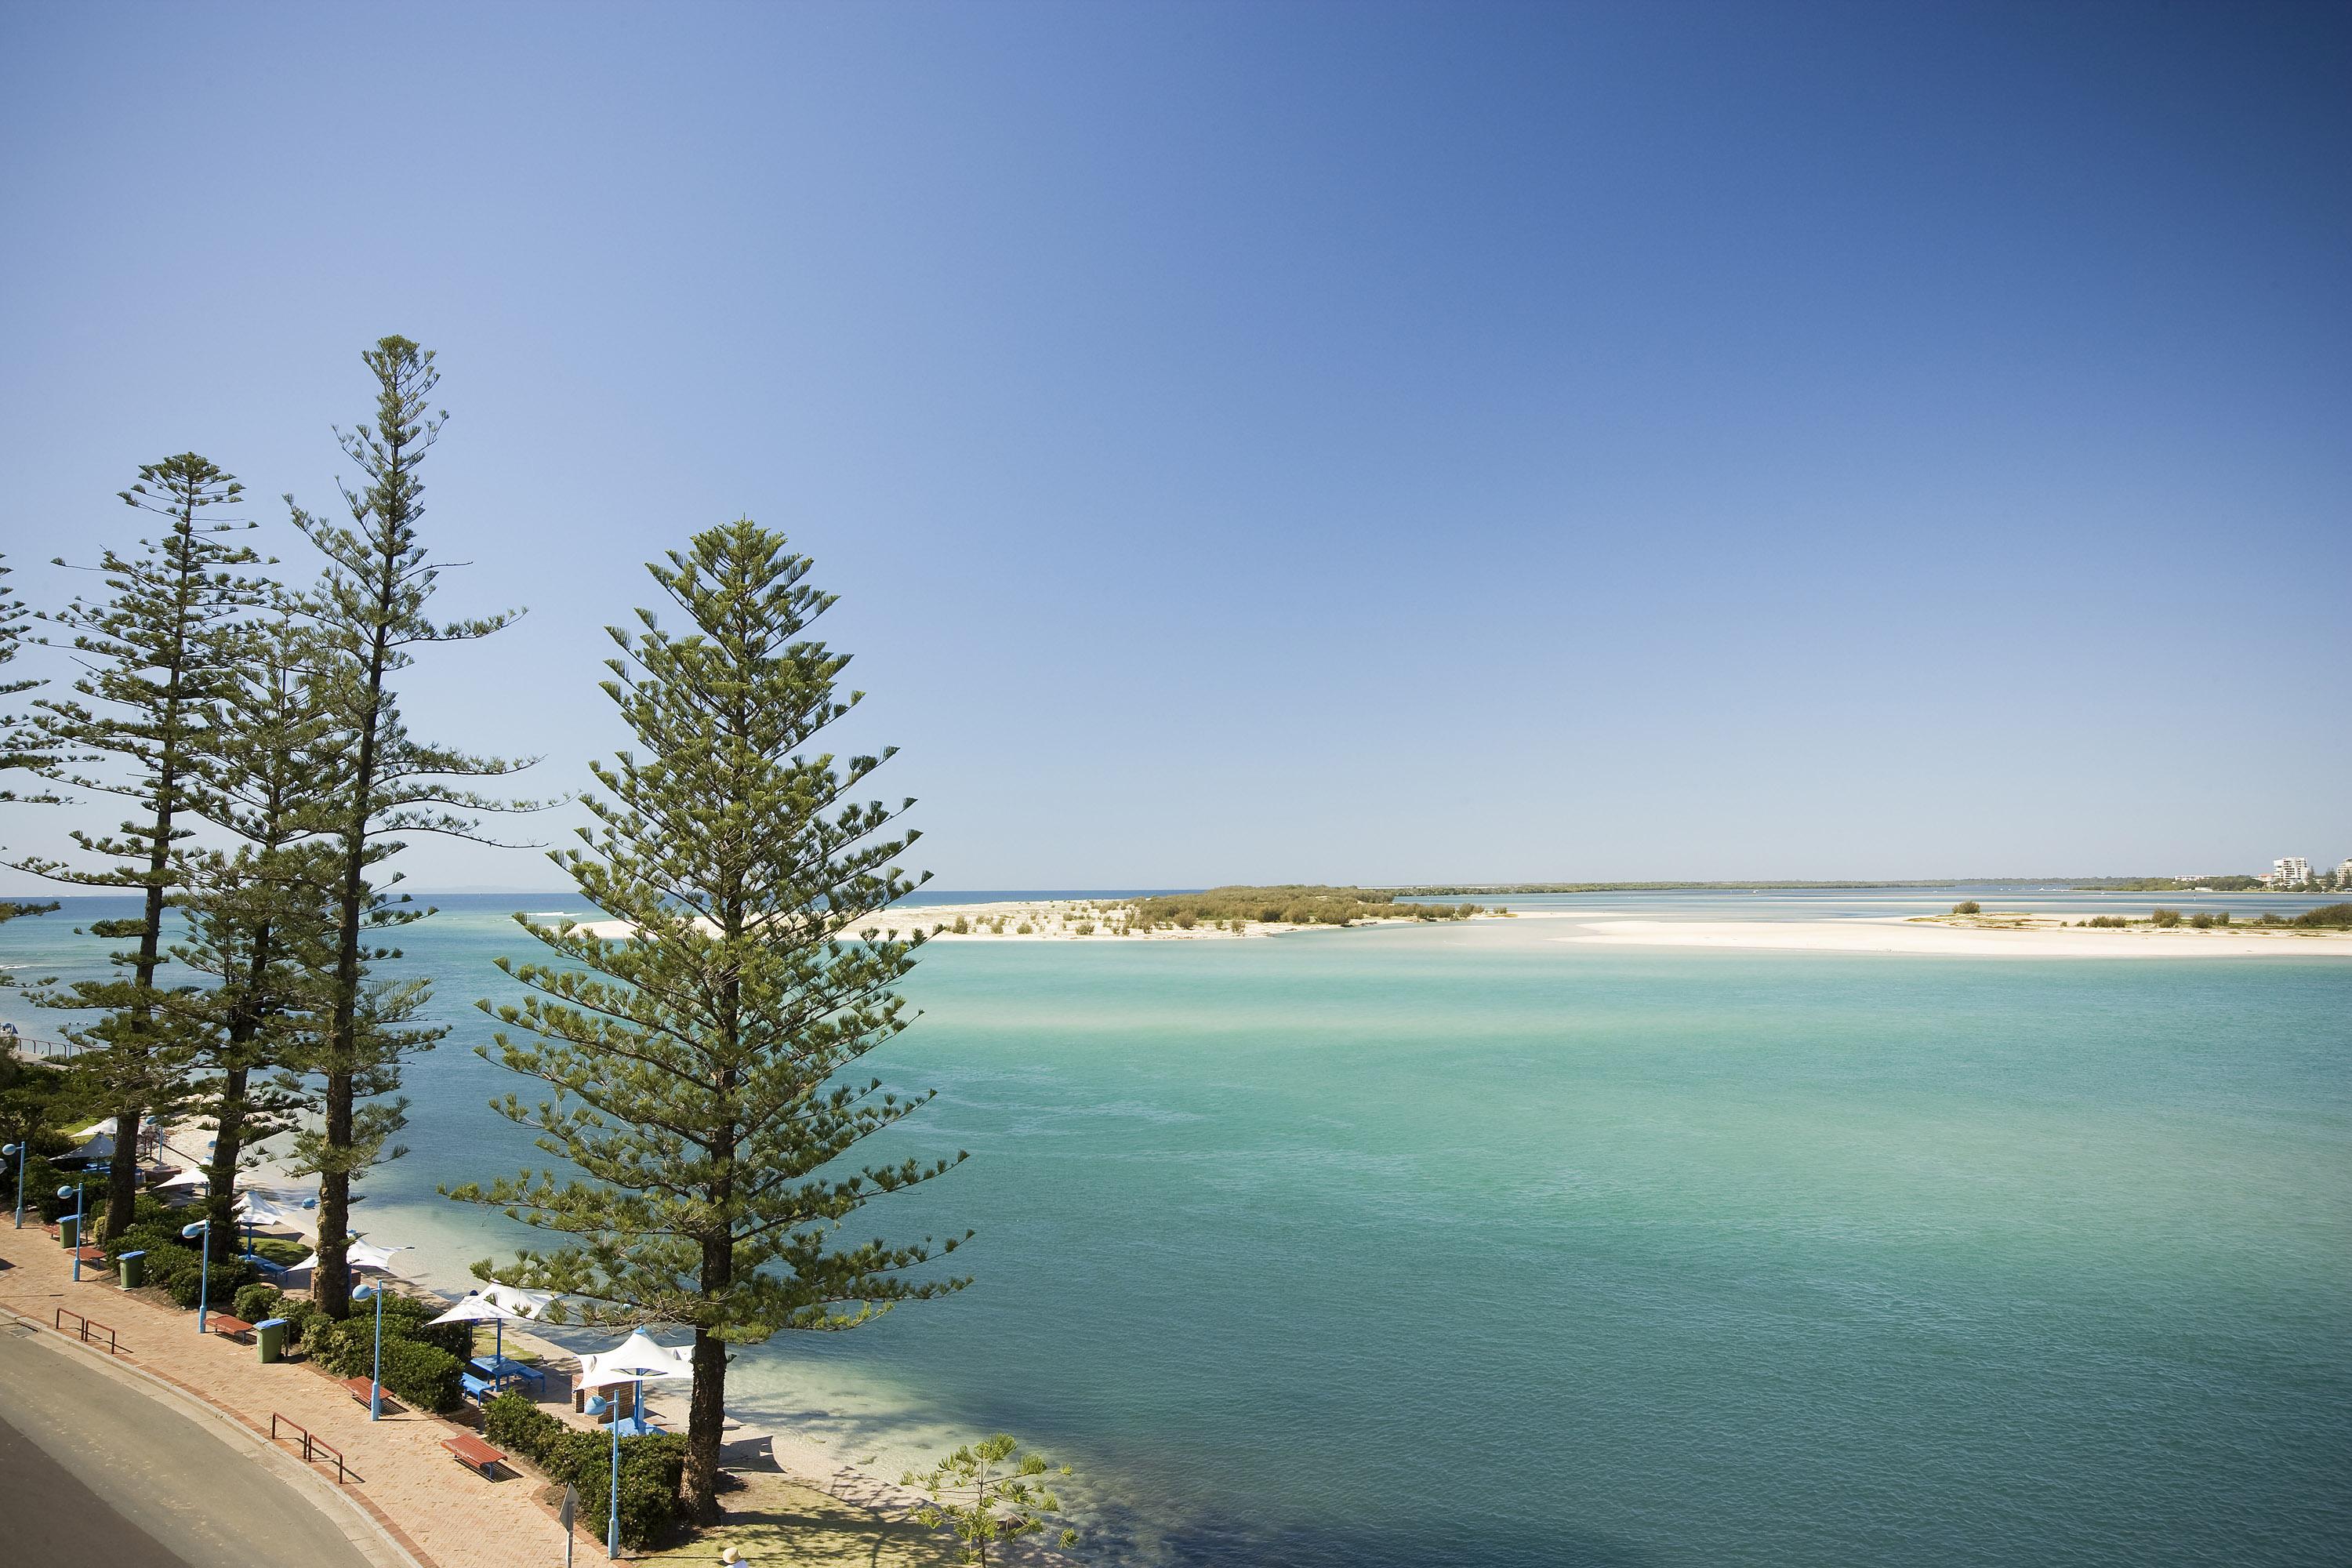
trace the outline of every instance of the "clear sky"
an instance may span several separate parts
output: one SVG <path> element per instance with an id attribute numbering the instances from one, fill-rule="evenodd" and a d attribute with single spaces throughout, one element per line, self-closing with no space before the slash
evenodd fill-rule
<path id="1" fill-rule="evenodd" d="M 595 685 L 603 627 L 648 599 L 639 561 L 738 513 L 785 528 L 844 601 L 824 624 L 872 699 L 847 742 L 898 742 L 889 793 L 920 795 L 921 863 L 950 888 L 1175 886 L 1227 880 L 1811 877 L 2190 871 L 2352 854 L 2352 8 L 2209 5 L 11 5 L 1 11 L 0 539 L 37 603 L 67 581 L 38 563 L 128 536 L 137 520 L 112 499 L 139 462 L 193 447 L 240 474 L 283 550 L 282 492 L 331 501 L 336 425 L 367 409 L 360 348 L 397 331 L 438 351 L 452 424 L 428 470 L 429 532 L 451 559 L 449 614 L 528 605 L 520 627 L 421 668 L 405 696 L 421 735 L 546 754 L 536 787 L 561 794 L 618 739 Z M 549 886 L 535 858 L 423 846 L 408 858 L 417 886 Z M 69 817 L 15 810 L 0 841 L 54 848 Z"/>

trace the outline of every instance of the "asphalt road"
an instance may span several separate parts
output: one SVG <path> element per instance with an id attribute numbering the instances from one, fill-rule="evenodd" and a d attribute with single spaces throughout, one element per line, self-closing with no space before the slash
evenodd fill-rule
<path id="1" fill-rule="evenodd" d="M 46 1565 L 105 1564 L 107 1568 L 372 1568 L 335 1521 L 245 1445 L 246 1452 L 163 1396 L 114 1377 L 67 1350 L 0 1326 L 0 1563 Z"/>

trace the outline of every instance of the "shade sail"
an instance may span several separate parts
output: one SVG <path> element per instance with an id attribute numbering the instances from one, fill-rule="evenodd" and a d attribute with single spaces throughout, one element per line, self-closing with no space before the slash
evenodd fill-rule
<path id="1" fill-rule="evenodd" d="M 240 1194 L 235 1212 L 239 1222 L 259 1226 L 283 1225 L 293 1225 L 297 1213 L 281 1207 L 268 1199 L 250 1193 Z"/>
<path id="2" fill-rule="evenodd" d="M 443 1313 L 428 1321 L 433 1324 L 469 1321 L 520 1321 L 523 1315 L 513 1310 L 480 1293 L 470 1293 Z"/>
<path id="3" fill-rule="evenodd" d="M 187 1189 L 208 1187 L 210 1179 L 208 1173 L 198 1168 L 189 1167 L 181 1170 L 169 1179 L 158 1184 L 158 1190 Z"/>
<path id="4" fill-rule="evenodd" d="M 383 1272 L 389 1272 L 391 1251 L 355 1239 L 347 1245 L 345 1263 L 351 1268 Z M 319 1254 L 314 1250 L 299 1263 L 294 1266 L 295 1269 L 315 1268 L 319 1261 Z"/>
<path id="5" fill-rule="evenodd" d="M 528 1289 L 503 1284 L 492 1284 L 483 1288 L 478 1294 L 508 1309 L 518 1317 L 536 1320 L 558 1297 L 554 1291 Z"/>
<path id="6" fill-rule="evenodd" d="M 577 1383 L 580 1387 L 607 1386 L 622 1383 L 692 1378 L 693 1373 L 688 1352 L 658 1345 L 640 1329 L 614 1351 L 582 1355 L 583 1373 Z"/>

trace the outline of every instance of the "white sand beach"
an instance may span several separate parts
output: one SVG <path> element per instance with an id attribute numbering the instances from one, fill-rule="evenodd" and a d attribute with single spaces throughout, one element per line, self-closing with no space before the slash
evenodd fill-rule
<path id="1" fill-rule="evenodd" d="M 2059 925 L 2055 920 L 2011 916 L 1999 922 L 1960 923 L 1894 918 L 1822 921 L 1689 921 L 1632 919 L 1591 921 L 1555 941 L 1627 946 L 1976 957 L 2163 959 L 2285 957 L 2352 959 L 2352 932 L 2240 926 L 2206 931 L 2189 927 L 2105 929 Z"/>
<path id="2" fill-rule="evenodd" d="M 1114 901 L 1036 900 L 943 905 L 902 906 L 857 922 L 844 933 L 855 937 L 869 937 L 894 931 L 902 936 L 918 931 L 938 941 L 1012 942 L 1110 940 L 1179 941 L 1256 939 L 1302 931 L 1339 929 L 1334 927 L 1255 921 L 1246 922 L 1241 930 L 1202 922 L 1188 928 L 1127 929 L 1124 905 Z M 582 921 L 580 929 L 606 941 L 626 940 L 635 929 L 628 921 Z M 1354 926 L 1424 924 L 1408 916 L 1392 919 L 1359 919 Z M 1509 917 L 1488 911 L 1469 919 L 1486 921 Z"/>

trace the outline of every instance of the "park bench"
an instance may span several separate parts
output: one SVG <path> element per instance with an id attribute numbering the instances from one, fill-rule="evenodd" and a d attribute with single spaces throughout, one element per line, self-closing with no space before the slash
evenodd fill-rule
<path id="1" fill-rule="evenodd" d="M 507 1457 L 482 1439 L 470 1434 L 463 1433 L 444 1441 L 441 1446 L 470 1468 L 477 1470 L 487 1479 L 496 1480 L 497 1468 Z"/>
<path id="2" fill-rule="evenodd" d="M 229 1314 L 215 1311 L 209 1317 L 209 1331 L 223 1337 L 237 1340 L 255 1331 L 254 1324 Z"/>
<path id="3" fill-rule="evenodd" d="M 369 1377 L 354 1377 L 343 1381 L 341 1385 L 361 1405 L 365 1405 L 371 1403 L 374 1386 Z M 383 1395 L 382 1407 L 385 1413 L 394 1413 L 399 1409 L 390 1393 L 386 1391 Z"/>

